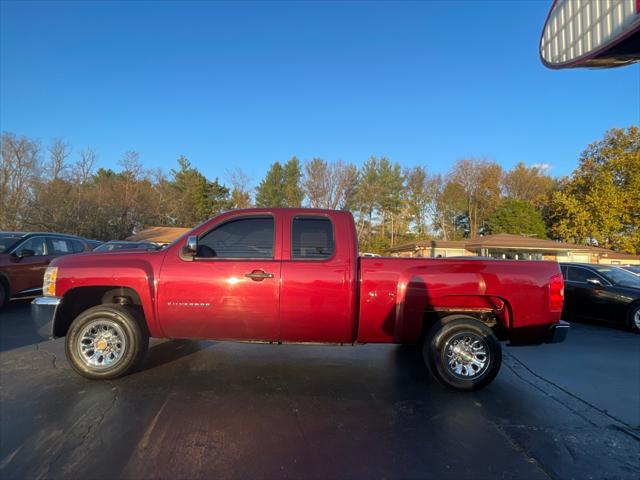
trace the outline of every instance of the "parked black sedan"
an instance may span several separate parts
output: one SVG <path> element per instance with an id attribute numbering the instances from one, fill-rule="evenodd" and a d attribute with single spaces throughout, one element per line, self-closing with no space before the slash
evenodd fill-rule
<path id="1" fill-rule="evenodd" d="M 640 333 L 640 277 L 616 266 L 583 264 L 563 263 L 561 267 L 565 283 L 565 302 L 563 314 L 566 318 L 575 317 L 581 317 L 602 320 L 624 324 L 637 333 Z"/>

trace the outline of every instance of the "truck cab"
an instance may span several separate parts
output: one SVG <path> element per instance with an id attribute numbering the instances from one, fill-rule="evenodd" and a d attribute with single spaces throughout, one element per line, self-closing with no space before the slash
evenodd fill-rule
<path id="1" fill-rule="evenodd" d="M 320 210 L 283 209 L 277 210 L 253 209 L 226 213 L 191 232 L 186 243 L 177 242 L 168 249 L 158 277 L 158 322 L 162 335 L 173 338 L 207 338 L 279 342 L 353 343 L 356 335 L 357 301 L 357 250 L 354 224 L 350 213 Z"/>

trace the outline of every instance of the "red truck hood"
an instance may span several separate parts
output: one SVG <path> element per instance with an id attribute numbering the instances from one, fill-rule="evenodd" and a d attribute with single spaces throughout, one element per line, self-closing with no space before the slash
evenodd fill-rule
<path id="1" fill-rule="evenodd" d="M 121 263 L 133 263 L 138 260 L 142 261 L 146 261 L 164 254 L 164 251 L 155 251 L 125 250 L 127 251 L 106 252 L 102 253 L 94 252 L 88 252 L 63 256 L 55 258 L 49 265 L 61 268 L 74 267 L 92 267 L 99 268 L 103 266 L 114 266 Z"/>

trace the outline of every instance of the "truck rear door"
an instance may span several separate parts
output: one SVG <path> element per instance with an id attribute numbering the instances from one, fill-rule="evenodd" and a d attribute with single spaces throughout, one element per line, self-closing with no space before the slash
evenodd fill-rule
<path id="1" fill-rule="evenodd" d="M 348 343 L 353 342 L 355 337 L 357 300 L 357 250 L 352 217 L 347 212 L 305 212 L 292 210 L 284 216 L 280 303 L 280 339 L 284 342 L 303 342 Z"/>

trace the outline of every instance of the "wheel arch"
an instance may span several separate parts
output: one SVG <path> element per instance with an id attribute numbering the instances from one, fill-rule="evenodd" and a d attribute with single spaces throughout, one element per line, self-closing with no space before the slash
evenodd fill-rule
<path id="1" fill-rule="evenodd" d="M 11 284 L 8 277 L 4 272 L 0 272 L 0 282 L 7 290 L 9 297 L 11 297 Z"/>
<path id="2" fill-rule="evenodd" d="M 78 287 L 68 290 L 64 295 L 55 315 L 53 329 L 53 337 L 64 337 L 74 319 L 83 312 L 92 307 L 100 305 L 116 304 L 130 306 L 144 331 L 149 336 L 149 329 L 147 323 L 142 301 L 138 292 L 134 289 L 130 287 L 107 285 L 102 286 L 94 286 Z"/>
<path id="3" fill-rule="evenodd" d="M 491 329 L 500 341 L 508 339 L 508 334 L 510 315 L 510 311 L 506 302 L 505 302 L 501 309 L 477 309 L 455 308 L 429 310 L 425 311 L 420 333 L 420 339 L 438 322 L 446 323 L 460 319 L 475 319 Z"/>
<path id="4" fill-rule="evenodd" d="M 639 298 L 629 303 L 630 304 L 626 307 L 625 314 L 625 322 L 627 326 L 635 329 L 632 323 L 633 321 L 632 315 L 635 309 L 637 309 L 640 305 L 640 298 Z"/>

